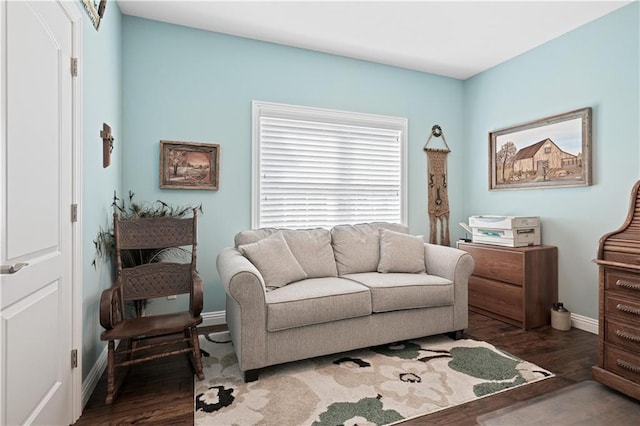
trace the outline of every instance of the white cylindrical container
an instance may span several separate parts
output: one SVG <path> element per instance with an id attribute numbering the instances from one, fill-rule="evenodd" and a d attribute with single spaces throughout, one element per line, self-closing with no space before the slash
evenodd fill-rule
<path id="1" fill-rule="evenodd" d="M 571 312 L 564 308 L 563 303 L 554 303 L 551 312 L 551 324 L 552 328 L 563 331 L 567 331 L 571 329 Z"/>

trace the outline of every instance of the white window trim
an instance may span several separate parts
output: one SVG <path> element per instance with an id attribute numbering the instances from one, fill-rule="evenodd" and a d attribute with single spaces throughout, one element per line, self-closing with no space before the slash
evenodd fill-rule
<path id="1" fill-rule="evenodd" d="M 252 101 L 252 170 L 251 183 L 252 187 L 251 216 L 251 227 L 256 229 L 259 225 L 260 188 L 259 181 L 261 167 L 260 162 L 260 119 L 263 115 L 271 117 L 290 119 L 324 121 L 347 125 L 374 127 L 378 127 L 382 124 L 386 128 L 399 130 L 401 134 L 400 142 L 401 150 L 401 176 L 400 211 L 402 224 L 407 225 L 407 198 L 408 186 L 407 158 L 408 122 L 407 118 L 344 111 L 284 104 L 259 101 Z"/>

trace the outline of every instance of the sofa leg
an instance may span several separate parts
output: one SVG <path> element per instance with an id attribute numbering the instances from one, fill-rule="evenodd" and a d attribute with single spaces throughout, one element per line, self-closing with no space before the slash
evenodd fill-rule
<path id="1" fill-rule="evenodd" d="M 258 379 L 259 373 L 259 369 L 254 369 L 252 370 L 248 370 L 244 372 L 244 381 L 247 383 L 255 381 L 259 380 Z"/>
<path id="2" fill-rule="evenodd" d="M 464 330 L 458 330 L 451 332 L 447 333 L 449 337 L 450 337 L 455 340 L 459 340 L 463 338 L 463 334 Z"/>

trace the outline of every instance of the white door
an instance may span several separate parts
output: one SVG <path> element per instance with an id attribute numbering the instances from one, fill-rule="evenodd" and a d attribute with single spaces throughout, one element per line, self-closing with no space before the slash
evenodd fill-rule
<path id="1" fill-rule="evenodd" d="M 73 192 L 74 83 L 71 68 L 74 46 L 74 26 L 67 7 L 59 2 L 2 1 L 0 14 L 2 33 L 2 116 L 0 157 L 2 204 L 0 212 L 0 260 L 3 268 L 0 285 L 0 425 L 31 424 L 72 424 L 74 415 L 71 352 L 72 348 L 73 246 L 74 225 L 71 219 Z"/>

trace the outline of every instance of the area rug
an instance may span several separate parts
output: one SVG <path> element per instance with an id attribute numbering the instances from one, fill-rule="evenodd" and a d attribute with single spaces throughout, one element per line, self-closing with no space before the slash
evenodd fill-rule
<path id="1" fill-rule="evenodd" d="M 502 351 L 487 343 L 469 339 L 453 340 L 444 335 L 430 337 L 321 357 L 266 368 L 262 370 L 258 381 L 244 384 L 228 333 L 216 333 L 201 337 L 205 380 L 195 382 L 195 404 L 194 425 L 273 425 L 284 426 L 315 425 L 388 425 L 444 409 L 512 388 L 554 376 L 549 371 Z"/>
<path id="2" fill-rule="evenodd" d="M 594 381 L 587 380 L 536 398 L 517 403 L 512 406 L 479 416 L 477 420 L 478 424 L 484 426 L 538 425 L 542 426 L 551 425 L 595 425 L 635 426 L 639 424 L 640 414 L 640 402 Z"/>

